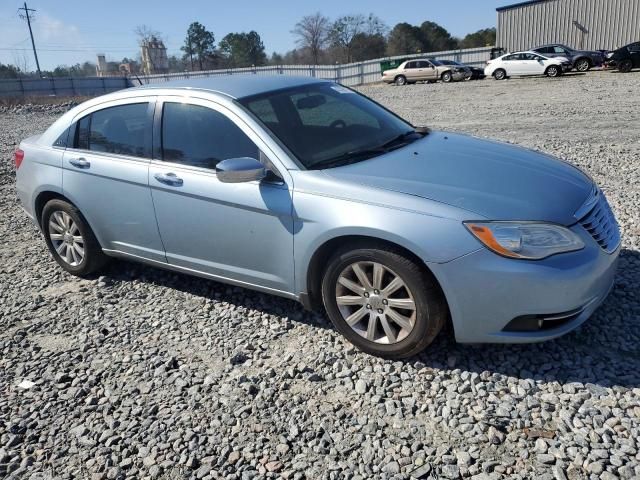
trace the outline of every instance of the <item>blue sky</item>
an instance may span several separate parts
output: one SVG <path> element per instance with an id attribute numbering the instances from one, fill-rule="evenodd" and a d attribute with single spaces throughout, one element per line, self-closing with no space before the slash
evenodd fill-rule
<path id="1" fill-rule="evenodd" d="M 512 0 L 346 0 L 325 0 L 318 2 L 299 0 L 245 0 L 225 2 L 210 0 L 186 0 L 179 2 L 164 0 L 111 0 L 101 1 L 75 0 L 30 0 L 28 6 L 37 10 L 33 26 L 41 67 L 48 70 L 59 64 L 72 64 L 86 60 L 95 61 L 96 53 L 105 52 L 109 60 L 119 60 L 126 56 L 135 58 L 138 53 L 134 28 L 138 25 L 144 24 L 162 33 L 169 52 L 178 54 L 191 21 L 199 21 L 214 33 L 217 41 L 229 32 L 255 30 L 261 35 L 268 54 L 290 50 L 296 45 L 291 29 L 302 16 L 319 11 L 331 18 L 352 13 L 375 13 L 391 27 L 401 21 L 418 24 L 426 20 L 436 21 L 457 36 L 495 25 L 496 17 L 495 8 L 513 2 Z M 3 0 L 0 4 L 0 62 L 22 65 L 35 69 L 26 22 L 19 18 L 17 9 L 23 5 L 17 0 Z"/>

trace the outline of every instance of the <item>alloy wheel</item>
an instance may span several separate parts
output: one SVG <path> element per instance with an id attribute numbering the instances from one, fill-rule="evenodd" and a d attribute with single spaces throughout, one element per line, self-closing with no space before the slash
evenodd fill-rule
<path id="1" fill-rule="evenodd" d="M 547 71 L 547 75 L 550 77 L 555 77 L 559 75 L 557 67 L 552 66 L 550 67 L 549 67 Z"/>
<path id="2" fill-rule="evenodd" d="M 589 70 L 590 66 L 589 61 L 585 59 L 580 59 L 576 64 L 576 70 L 580 72 L 585 72 Z"/>
<path id="3" fill-rule="evenodd" d="M 401 341 L 407 337 L 414 328 L 416 319 L 416 304 L 413 296 L 404 280 L 392 270 L 378 262 L 366 261 L 360 261 L 347 266 L 338 277 L 335 292 L 337 306 L 345 322 L 358 334 L 371 342 L 383 344 L 393 344 Z"/>
<path id="4" fill-rule="evenodd" d="M 84 239 L 77 225 L 71 216 L 66 211 L 58 210 L 53 212 L 49 218 L 48 231 L 49 237 L 56 252 L 63 261 L 71 266 L 77 266 L 81 264 L 85 256 L 85 244 Z"/>
<path id="5" fill-rule="evenodd" d="M 504 71 L 504 70 L 499 69 L 494 72 L 494 77 L 496 80 L 500 80 L 504 79 L 506 75 Z"/>

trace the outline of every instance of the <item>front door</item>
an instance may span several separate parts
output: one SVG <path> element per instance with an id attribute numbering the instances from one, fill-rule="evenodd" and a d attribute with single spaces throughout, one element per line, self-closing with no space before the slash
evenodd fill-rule
<path id="1" fill-rule="evenodd" d="M 63 192 L 81 210 L 104 249 L 164 262 L 165 258 L 157 227 L 148 181 L 148 171 L 151 154 L 151 132 L 154 104 L 147 99 L 133 98 L 99 105 L 78 115 L 71 128 L 70 145 L 63 155 Z"/>
<path id="2" fill-rule="evenodd" d="M 417 61 L 418 66 L 418 70 L 420 78 L 420 80 L 438 80 L 438 74 L 437 70 L 434 65 L 429 62 L 425 60 Z"/>
<path id="3" fill-rule="evenodd" d="M 258 285 L 270 290 L 293 292 L 293 227 L 291 190 L 289 185 L 275 175 L 260 182 L 224 183 L 218 180 L 215 169 L 217 162 L 230 158 L 251 157 L 269 164 L 263 153 L 264 149 L 258 136 L 226 107 L 204 100 L 190 99 L 188 104 L 175 97 L 164 97 L 157 107 L 154 128 L 154 158 L 150 166 L 149 179 L 158 224 L 168 263 L 180 267 L 202 272 L 243 285 Z"/>

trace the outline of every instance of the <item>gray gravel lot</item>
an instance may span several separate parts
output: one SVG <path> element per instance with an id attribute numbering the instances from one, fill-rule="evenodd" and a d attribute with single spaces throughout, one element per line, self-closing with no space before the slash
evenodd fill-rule
<path id="1" fill-rule="evenodd" d="M 619 276 L 611 296 L 582 328 L 556 341 L 527 346 L 455 345 L 450 331 L 442 333 L 427 352 L 407 362 L 390 362 L 359 353 L 332 329 L 323 315 L 307 313 L 295 302 L 129 263 L 113 262 L 99 279 L 83 280 L 64 273 L 50 258 L 42 238 L 15 202 L 12 153 L 20 139 L 45 129 L 61 110 L 0 111 L 0 475 L 28 478 L 229 478 L 358 479 L 381 478 L 639 478 L 640 466 L 640 74 L 592 73 L 556 79 L 544 78 L 396 87 L 377 85 L 360 89 L 413 122 L 514 142 L 557 155 L 585 169 L 603 187 L 621 224 L 623 239 Z"/>

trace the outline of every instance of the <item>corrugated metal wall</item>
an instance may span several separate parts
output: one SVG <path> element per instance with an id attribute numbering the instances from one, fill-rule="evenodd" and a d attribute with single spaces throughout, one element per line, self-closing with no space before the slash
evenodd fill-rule
<path id="1" fill-rule="evenodd" d="M 505 48 L 509 51 L 525 50 L 540 45 L 550 43 L 562 43 L 578 49 L 614 49 L 640 39 L 640 0 L 547 0 L 498 11 L 496 46 Z"/>

